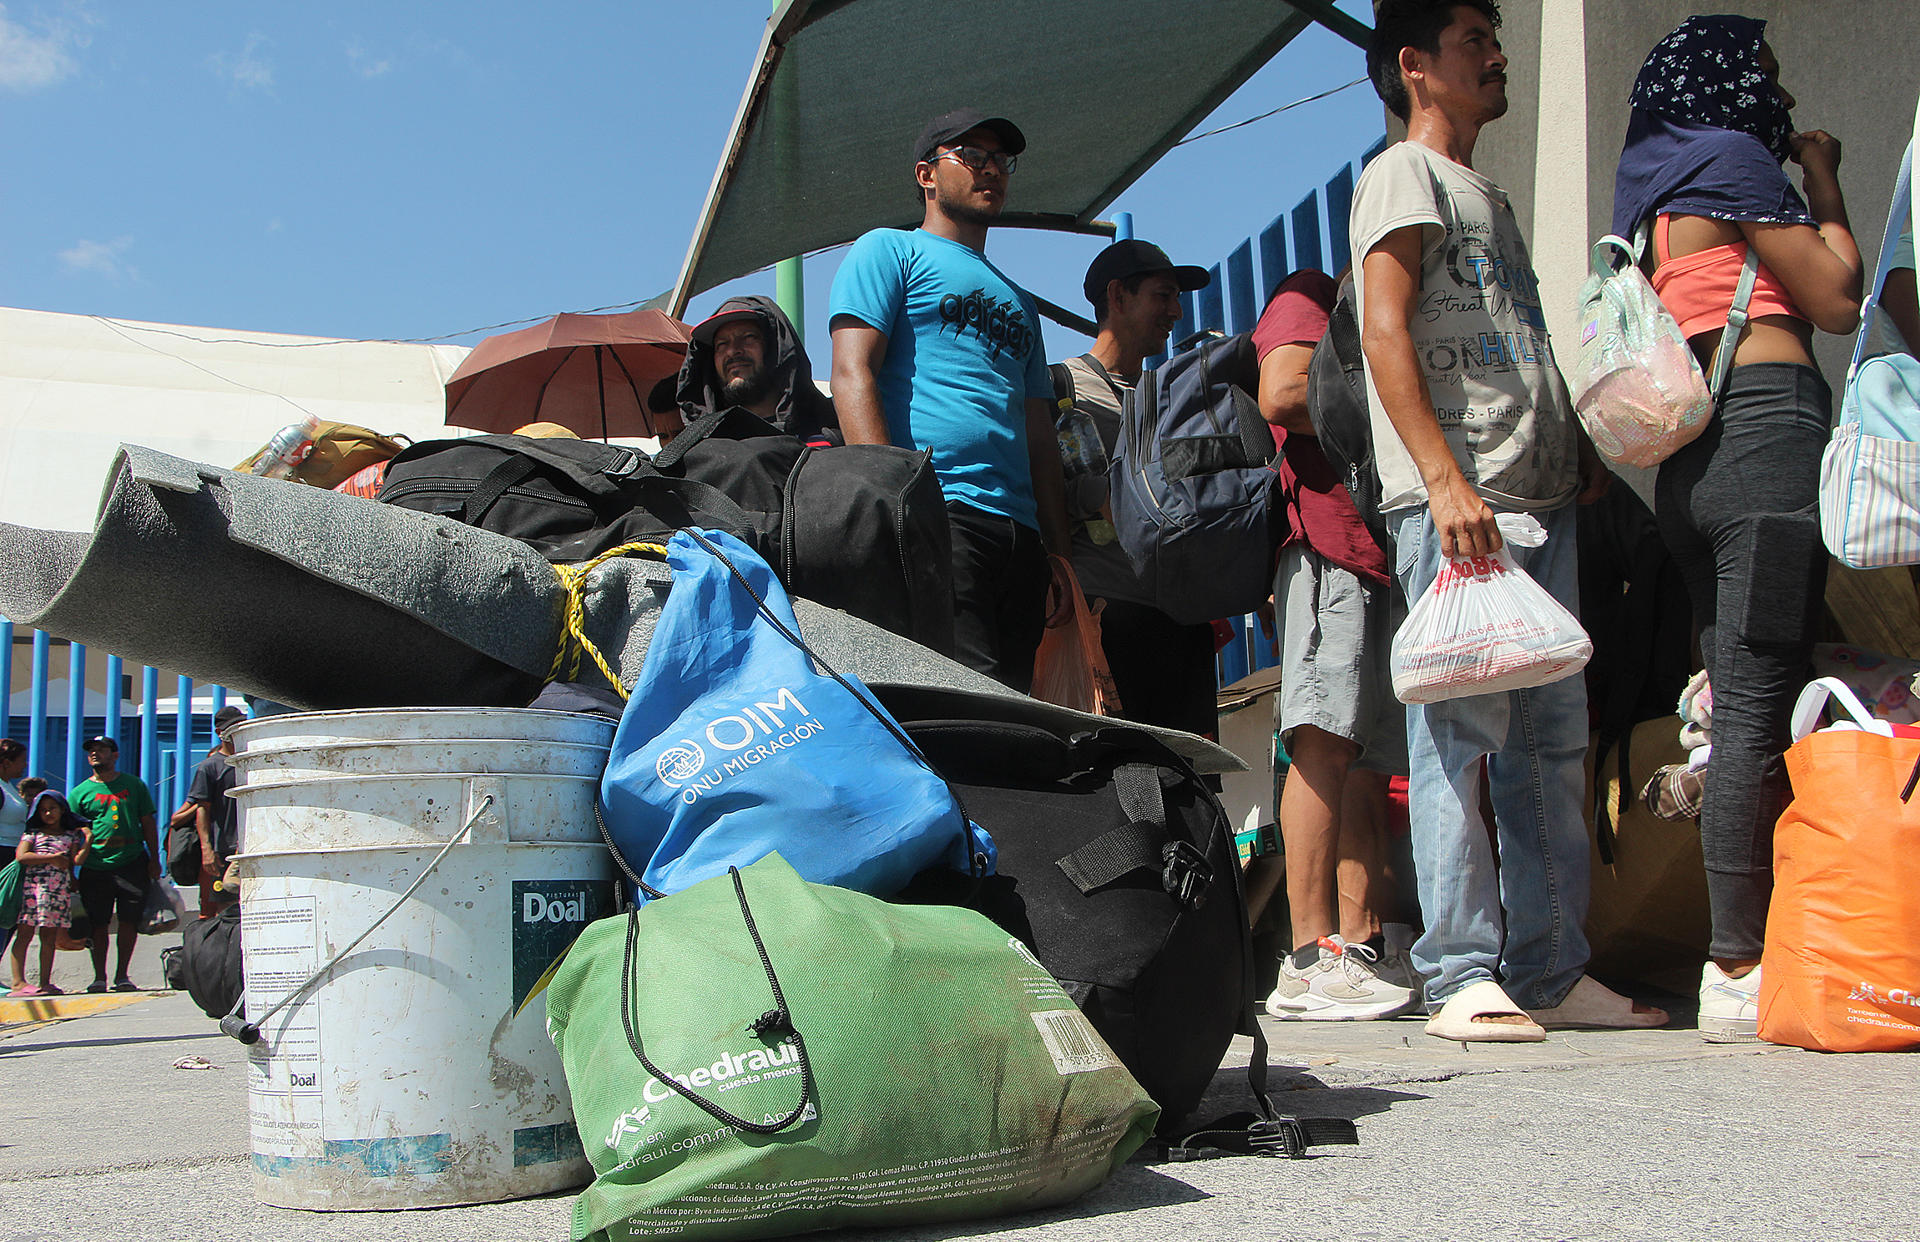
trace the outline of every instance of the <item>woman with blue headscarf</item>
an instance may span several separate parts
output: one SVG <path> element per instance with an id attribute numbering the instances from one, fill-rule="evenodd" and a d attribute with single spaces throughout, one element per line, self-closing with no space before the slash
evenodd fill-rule
<path id="1" fill-rule="evenodd" d="M 1705 367 L 1718 346 L 1750 246 L 1758 259 L 1746 328 L 1734 344 L 1733 368 L 1707 431 L 1662 463 L 1655 488 L 1659 528 L 1688 584 L 1713 693 L 1713 738 L 1700 823 L 1712 922 L 1711 959 L 1703 969 L 1699 1026 L 1709 1042 L 1756 1040 L 1759 965 L 1772 886 L 1772 829 L 1788 793 L 1783 763 L 1792 704 L 1805 682 L 1826 570 L 1817 509 L 1819 462 L 1830 430 L 1831 392 L 1813 363 L 1812 332 L 1850 333 L 1857 326 L 1863 274 L 1837 177 L 1841 145 L 1824 131 L 1795 132 L 1763 21 L 1737 16 L 1694 16 L 1654 48 L 1633 85 L 1632 116 L 1616 180 L 1613 232 L 1626 237 L 1651 224 L 1652 283 Z M 1804 199 L 1783 170 L 1787 159 L 1801 166 Z"/>

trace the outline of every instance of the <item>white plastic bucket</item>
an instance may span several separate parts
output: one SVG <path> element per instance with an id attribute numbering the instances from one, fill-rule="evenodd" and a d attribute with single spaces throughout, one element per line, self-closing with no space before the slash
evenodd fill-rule
<path id="1" fill-rule="evenodd" d="M 537 709 L 439 707 L 404 709 L 361 709 L 272 715 L 244 722 L 234 732 L 237 747 L 242 753 L 257 748 L 292 746 L 321 746 L 397 740 L 462 741 L 471 739 L 546 742 L 580 742 L 609 747 L 615 727 L 613 720 L 587 714 Z"/>
<path id="2" fill-rule="evenodd" d="M 576 769 L 584 719 L 609 739 L 612 723 L 555 712 L 461 712 L 484 719 L 476 729 L 507 736 L 438 740 L 424 735 L 438 712 L 327 713 L 328 721 L 286 715 L 249 724 L 244 781 L 234 792 L 243 823 L 242 930 L 249 1017 L 264 1014 L 392 909 L 385 922 L 260 1027 L 261 1039 L 249 1048 L 249 1096 L 256 1195 L 269 1205 L 326 1210 L 417 1208 L 525 1197 L 583 1184 L 593 1175 L 579 1145 L 561 1064 L 544 1029 L 544 1006 L 537 1001 L 515 1014 L 534 982 L 587 923 L 615 911 L 614 871 L 592 816 L 598 775 L 541 772 L 535 725 L 573 737 L 553 739 Z M 376 759 L 455 770 L 367 772 Z M 395 904 L 471 820 L 464 838 L 446 851 L 411 898 Z M 351 724 L 363 733 L 327 736 L 322 730 Z M 283 732 L 263 747 L 268 724 Z"/>

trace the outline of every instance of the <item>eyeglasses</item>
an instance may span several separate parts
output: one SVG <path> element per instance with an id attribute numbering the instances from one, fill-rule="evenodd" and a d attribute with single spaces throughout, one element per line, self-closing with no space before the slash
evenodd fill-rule
<path id="1" fill-rule="evenodd" d="M 1000 151 L 990 151 L 970 146 L 961 146 L 948 149 L 933 157 L 933 161 L 950 157 L 977 173 L 985 171 L 989 165 L 997 166 L 1003 174 L 1012 175 L 1017 165 L 1018 156 Z"/>

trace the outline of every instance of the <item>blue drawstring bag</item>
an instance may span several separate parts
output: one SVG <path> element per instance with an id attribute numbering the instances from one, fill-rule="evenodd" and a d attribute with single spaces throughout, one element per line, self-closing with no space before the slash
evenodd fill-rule
<path id="1" fill-rule="evenodd" d="M 601 789 L 602 814 L 609 841 L 640 879 L 628 889 L 635 902 L 675 892 L 778 852 L 804 879 L 889 898 L 919 872 L 940 864 L 977 875 L 991 874 L 995 852 L 987 833 L 970 823 L 949 787 L 937 776 L 900 726 L 856 679 L 834 673 L 804 646 L 788 597 L 765 560 L 726 533 L 684 530 L 666 545 L 674 582 L 617 730 Z"/>

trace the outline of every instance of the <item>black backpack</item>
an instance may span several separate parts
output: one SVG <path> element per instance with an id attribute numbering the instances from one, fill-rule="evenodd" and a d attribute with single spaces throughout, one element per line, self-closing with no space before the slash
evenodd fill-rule
<path id="1" fill-rule="evenodd" d="M 1359 327 L 1354 305 L 1352 275 L 1342 278 L 1327 330 L 1312 352 L 1308 374 L 1308 411 L 1323 453 L 1344 483 L 1361 518 L 1378 546 L 1392 559 L 1392 541 L 1381 513 L 1382 490 L 1376 465 Z"/>
<path id="2" fill-rule="evenodd" d="M 1009 723 L 929 720 L 905 726 L 936 771 L 954 787 L 971 818 L 990 833 L 998 850 L 997 876 L 967 893 L 968 879 L 953 872 L 927 872 L 896 900 L 972 904 L 1028 944 L 1162 1110 L 1160 1133 L 1173 1136 L 1200 1102 L 1236 1032 L 1256 1038 L 1248 1076 L 1261 1110 L 1208 1124 L 1204 1141 L 1189 1134 L 1184 1144 L 1297 1155 L 1308 1143 L 1357 1142 L 1352 1123 L 1280 1119 L 1265 1096 L 1265 1045 L 1259 1029 L 1248 919 L 1231 828 L 1215 795 L 1187 764 L 1148 733 L 1117 726 L 1065 740 L 1036 727 Z"/>
<path id="3" fill-rule="evenodd" d="M 1118 540 L 1155 607 L 1179 623 L 1194 624 L 1255 611 L 1271 594 L 1272 510 L 1274 439 L 1257 406 L 1258 363 L 1250 335 L 1216 336 L 1146 372 L 1126 398 L 1109 468 L 1109 500 Z"/>

